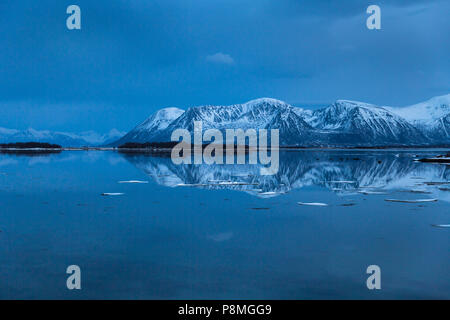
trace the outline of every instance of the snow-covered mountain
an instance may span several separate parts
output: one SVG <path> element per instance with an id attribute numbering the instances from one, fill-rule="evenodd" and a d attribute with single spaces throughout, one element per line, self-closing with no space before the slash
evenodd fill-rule
<path id="1" fill-rule="evenodd" d="M 329 143 L 356 145 L 368 145 L 366 144 L 381 145 L 410 144 L 425 144 L 427 140 L 420 130 L 415 127 L 403 118 L 391 112 L 384 108 L 374 105 L 361 102 L 343 100 L 339 100 L 326 108 L 314 111 L 310 117 L 306 119 L 309 124 L 315 128 L 328 132 L 330 136 Z"/>
<path id="2" fill-rule="evenodd" d="M 387 107 L 385 108 L 402 117 L 420 130 L 431 140 L 440 143 L 446 143 L 450 142 L 450 94 L 435 97 L 427 101 L 406 107 L 398 108 Z"/>
<path id="3" fill-rule="evenodd" d="M 120 139 L 116 141 L 111 141 L 110 145 L 118 146 L 127 142 L 152 142 L 159 141 L 155 137 L 160 134 L 161 131 L 165 129 L 175 120 L 181 116 L 184 112 L 184 110 L 177 108 L 171 107 L 166 108 L 159 110 L 129 132 Z M 166 141 L 170 141 L 170 139 Z"/>
<path id="4" fill-rule="evenodd" d="M 173 107 L 161 109 L 126 134 L 113 129 L 109 133 L 101 134 L 91 131 L 76 133 L 28 129 L 22 131 L 0 127 L 0 143 L 17 142 L 46 142 L 75 147 L 84 146 L 118 146 L 128 142 L 169 142 L 174 130 L 182 128 L 193 132 L 194 121 L 202 121 L 203 129 L 220 129 L 224 134 L 226 129 L 279 129 L 280 146 L 320 147 L 325 146 L 339 147 L 374 146 L 406 146 L 450 144 L 450 94 L 442 96 L 435 97 L 427 101 L 406 107 L 382 107 L 362 102 L 343 100 L 338 100 L 326 107 L 316 110 L 311 110 L 295 107 L 282 101 L 270 98 L 263 98 L 250 101 L 246 103 L 227 106 L 204 106 L 190 107 L 186 111 Z"/>
<path id="5" fill-rule="evenodd" d="M 190 107 L 185 111 L 175 108 L 169 108 L 160 110 L 119 140 L 110 145 L 117 146 L 127 142 L 169 142 L 173 131 L 182 128 L 193 132 L 193 121 L 202 121 L 203 130 L 212 129 L 222 130 L 235 128 L 248 129 L 279 129 L 281 146 L 397 146 L 428 145 L 440 143 L 450 143 L 450 109 L 449 105 L 450 95 L 433 98 L 426 102 L 403 108 L 382 107 L 362 102 L 343 100 L 338 100 L 327 107 L 317 110 L 311 110 L 295 107 L 276 99 L 264 98 L 253 100 L 246 103 L 227 106 L 204 106 Z"/>
<path id="6" fill-rule="evenodd" d="M 61 132 L 54 132 L 46 130 L 37 130 L 30 128 L 22 131 L 13 129 L 1 128 L 0 126 L 0 143 L 21 142 L 46 142 L 60 145 L 64 147 L 98 146 L 110 143 L 116 140 L 125 134 L 115 129 L 105 134 L 99 134 L 93 131 L 87 131 L 79 133 Z"/>
<path id="7" fill-rule="evenodd" d="M 439 96 L 430 99 L 424 102 L 405 107 L 385 107 L 385 108 L 398 115 L 410 122 L 430 123 L 449 114 L 450 114 L 450 94 L 447 95 Z"/>
<path id="8" fill-rule="evenodd" d="M 309 141 L 314 137 L 315 131 L 304 119 L 297 114 L 292 106 L 284 102 L 275 99 L 265 98 L 261 98 L 242 104 L 227 106 L 202 106 L 190 108 L 174 121 L 165 129 L 154 136 L 155 141 L 170 141 L 170 137 L 173 131 L 179 128 L 183 128 L 193 132 L 193 125 L 194 121 L 202 121 L 203 130 L 212 129 L 217 129 L 224 132 L 227 129 L 239 128 L 245 130 L 252 128 L 255 129 L 279 129 L 280 140 L 280 144 L 285 145 L 300 145 L 304 141 Z"/>
<path id="9" fill-rule="evenodd" d="M 297 114 L 299 108 L 296 108 L 284 102 L 275 99 L 267 98 L 262 98 L 247 102 L 247 103 L 228 106 L 204 106 L 192 107 L 184 111 L 179 109 L 171 108 L 171 112 L 160 113 L 166 109 L 160 110 L 130 132 L 121 139 L 112 145 L 117 146 L 127 142 L 157 142 L 170 141 L 171 134 L 175 129 L 183 128 L 193 132 L 194 121 L 202 121 L 203 130 L 212 129 L 222 130 L 236 128 L 240 128 L 244 130 L 251 128 L 258 129 L 280 129 L 280 142 L 284 145 L 300 145 L 306 141 L 317 140 L 315 131 L 302 117 Z M 163 126 L 158 125 L 162 122 Z"/>

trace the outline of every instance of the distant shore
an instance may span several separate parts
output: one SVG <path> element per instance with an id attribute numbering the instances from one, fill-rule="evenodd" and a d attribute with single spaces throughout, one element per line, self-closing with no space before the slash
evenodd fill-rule
<path id="1" fill-rule="evenodd" d="M 151 151 L 160 152 L 171 152 L 172 148 L 129 148 L 107 147 L 70 147 L 48 148 L 28 148 L 0 147 L 0 152 L 5 151 L 112 151 L 135 152 L 147 152 Z M 276 149 L 289 151 L 290 150 L 294 151 L 297 150 L 417 150 L 415 149 L 426 150 L 436 149 L 445 150 L 450 150 L 450 146 L 401 146 L 365 147 L 362 146 L 358 147 L 279 147 Z M 272 148 L 266 147 L 270 150 Z"/>
<path id="2" fill-rule="evenodd" d="M 73 151 L 115 151 L 122 152 L 145 153 L 170 153 L 172 149 L 179 142 L 165 142 L 143 143 L 129 143 L 116 147 L 94 147 L 90 146 L 80 147 L 65 147 L 55 144 L 40 142 L 18 142 L 14 143 L 8 143 L 0 144 L 0 152 L 50 152 Z M 450 150 L 450 145 L 391 145 L 387 146 L 282 146 L 275 148 L 279 150 L 410 150 L 419 149 L 424 150 L 435 149 Z M 223 150 L 234 149 L 238 149 L 237 145 L 223 145 Z M 246 152 L 259 149 L 256 147 L 250 147 L 246 144 L 244 147 Z M 211 144 L 204 144 L 200 146 L 202 149 Z M 191 145 L 193 150 L 196 145 Z M 269 145 L 267 148 L 271 149 Z"/>

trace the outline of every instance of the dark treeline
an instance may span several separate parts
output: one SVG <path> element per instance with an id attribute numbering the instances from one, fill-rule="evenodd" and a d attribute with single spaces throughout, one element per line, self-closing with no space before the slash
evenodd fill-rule
<path id="1" fill-rule="evenodd" d="M 140 149 L 161 148 L 172 148 L 179 142 L 151 142 L 141 143 L 133 142 L 129 142 L 117 147 L 120 149 Z"/>
<path id="2" fill-rule="evenodd" d="M 179 142 L 152 142 L 142 143 L 130 142 L 119 146 L 118 151 L 122 153 L 148 153 L 153 154 L 159 156 L 169 156 L 172 150 Z M 229 145 L 223 144 L 222 147 L 225 152 L 230 152 L 226 150 L 233 150 L 234 154 L 237 154 L 238 150 L 237 145 Z M 249 145 L 245 145 L 241 146 L 244 150 L 245 154 L 249 152 Z M 187 144 L 183 147 L 188 149 L 190 145 L 190 148 L 193 153 L 195 145 L 191 144 L 192 145 Z M 202 144 L 202 150 L 204 150 L 207 146 L 212 144 Z M 183 156 L 184 149 L 180 151 L 180 156 Z M 210 155 L 215 156 L 215 150 L 214 149 Z"/>
<path id="3" fill-rule="evenodd" d="M 141 143 L 133 142 L 129 142 L 117 147 L 120 149 L 171 149 L 179 143 L 180 142 L 151 142 Z M 222 146 L 224 150 L 230 148 L 236 148 L 236 145 L 229 145 L 223 144 Z M 244 150 L 248 151 L 249 147 L 248 145 L 243 145 Z M 209 144 L 202 144 L 202 149 L 206 148 Z M 195 146 L 194 144 L 190 144 L 192 150 Z M 215 144 L 213 143 L 212 143 L 213 146 Z"/>
<path id="4" fill-rule="evenodd" d="M 47 143 L 35 142 L 18 142 L 14 143 L 0 144 L 0 148 L 5 148 L 26 149 L 41 148 L 48 149 L 58 149 L 62 148 L 60 145 Z"/>

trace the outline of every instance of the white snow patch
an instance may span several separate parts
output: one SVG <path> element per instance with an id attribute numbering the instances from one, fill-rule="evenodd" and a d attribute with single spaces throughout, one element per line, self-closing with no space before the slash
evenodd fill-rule
<path id="1" fill-rule="evenodd" d="M 315 206 L 327 206 L 329 205 L 325 203 L 315 202 L 309 202 L 311 203 L 305 202 L 296 202 L 300 205 Z"/>

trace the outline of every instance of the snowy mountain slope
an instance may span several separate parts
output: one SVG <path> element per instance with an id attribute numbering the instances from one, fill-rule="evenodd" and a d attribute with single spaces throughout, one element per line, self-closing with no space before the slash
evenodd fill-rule
<path id="1" fill-rule="evenodd" d="M 265 98 L 253 100 L 246 103 L 227 106 L 201 106 L 189 108 L 185 111 L 177 108 L 166 108 L 158 111 L 126 134 L 113 129 L 108 134 L 99 134 L 93 131 L 89 131 L 78 133 L 42 131 L 32 129 L 20 130 L 0 128 L 0 143 L 33 141 L 54 143 L 71 147 L 104 145 L 117 146 L 127 142 L 166 142 L 171 140 L 171 135 L 174 130 L 183 128 L 193 132 L 194 121 L 202 121 L 203 129 L 219 129 L 225 134 L 225 129 L 279 129 L 280 146 L 304 146 L 308 147 L 323 146 L 401 146 L 450 144 L 450 94 L 433 98 L 425 102 L 402 108 L 382 107 L 366 103 L 346 100 L 338 100 L 329 106 L 316 110 L 310 110 L 292 106 L 280 100 Z"/>
<path id="2" fill-rule="evenodd" d="M 202 130 L 213 129 L 223 130 L 240 128 L 246 130 L 250 128 L 256 129 L 280 129 L 280 146 L 384 146 L 427 145 L 450 141 L 449 110 L 448 102 L 450 95 L 430 99 L 424 103 L 405 108 L 381 107 L 367 103 L 344 100 L 339 100 L 327 107 L 317 110 L 310 110 L 292 106 L 282 101 L 269 98 L 263 98 L 250 101 L 246 103 L 227 106 L 201 106 L 189 108 L 185 111 L 171 107 L 170 113 L 162 109 L 112 145 L 117 146 L 126 142 L 165 142 L 171 140 L 171 135 L 174 130 L 182 128 L 193 132 L 194 121 L 202 121 Z"/>
<path id="3" fill-rule="evenodd" d="M 266 98 L 262 98 L 247 102 L 247 103 L 228 106 L 201 106 L 189 108 L 181 117 L 171 124 L 172 127 L 191 129 L 193 125 L 193 121 L 203 121 L 203 129 L 217 128 L 215 129 L 226 128 L 240 128 L 244 129 L 251 128 L 264 128 L 267 123 L 279 112 L 289 112 L 292 107 L 284 102 L 278 100 Z"/>
<path id="4" fill-rule="evenodd" d="M 410 106 L 398 108 L 386 107 L 390 111 L 404 118 L 421 131 L 431 140 L 436 143 L 450 143 L 450 94 L 446 95 L 435 97 L 427 101 Z"/>
<path id="5" fill-rule="evenodd" d="M 180 117 L 184 112 L 184 110 L 178 108 L 170 107 L 159 110 L 129 132 L 120 139 L 115 141 L 111 141 L 108 145 L 114 146 L 118 146 L 124 143 L 129 142 L 151 142 L 155 141 L 154 136 L 160 133 L 160 131 L 165 129 L 169 126 L 171 122 Z"/>
<path id="6" fill-rule="evenodd" d="M 435 141 L 443 143 L 449 143 L 450 141 L 450 113 L 436 120 L 435 120 L 427 125 L 425 125 L 421 127 L 424 131 L 427 136 Z"/>
<path id="7" fill-rule="evenodd" d="M 54 132 L 46 130 L 37 130 L 30 128 L 22 131 L 13 129 L 0 128 L 0 143 L 27 142 L 46 142 L 60 145 L 64 147 L 70 147 L 93 146 L 104 144 L 107 141 L 111 141 L 116 140 L 125 134 L 113 128 L 109 133 L 101 135 L 93 131 L 88 131 L 80 133 L 60 132 Z"/>
<path id="8" fill-rule="evenodd" d="M 225 129 L 239 128 L 245 130 L 250 128 L 257 129 L 279 129 L 280 141 L 280 145 L 302 145 L 307 141 L 308 145 L 315 134 L 314 129 L 308 124 L 297 114 L 292 106 L 284 102 L 275 99 L 267 98 L 261 98 L 242 104 L 227 106 L 203 106 L 190 108 L 182 115 L 158 134 L 153 137 L 154 141 L 170 141 L 170 137 L 173 131 L 180 128 L 193 132 L 194 121 L 202 121 L 202 130 L 213 129 L 221 130 L 225 135 Z"/>
<path id="9" fill-rule="evenodd" d="M 343 100 L 339 100 L 329 106 L 313 112 L 311 117 L 305 120 L 312 126 L 317 129 L 334 133 L 334 137 L 327 142 L 332 143 L 343 143 L 355 145 L 366 144 L 380 145 L 389 144 L 422 144 L 427 142 L 426 137 L 416 128 L 406 120 L 382 107 L 362 102 Z"/>
<path id="10" fill-rule="evenodd" d="M 412 123 L 416 122 L 425 123 L 431 123 L 449 114 L 450 114 L 450 94 L 447 95 L 439 96 L 430 99 L 424 102 L 409 106 L 405 107 L 384 107 L 388 110 L 400 116 L 408 121 Z"/>

